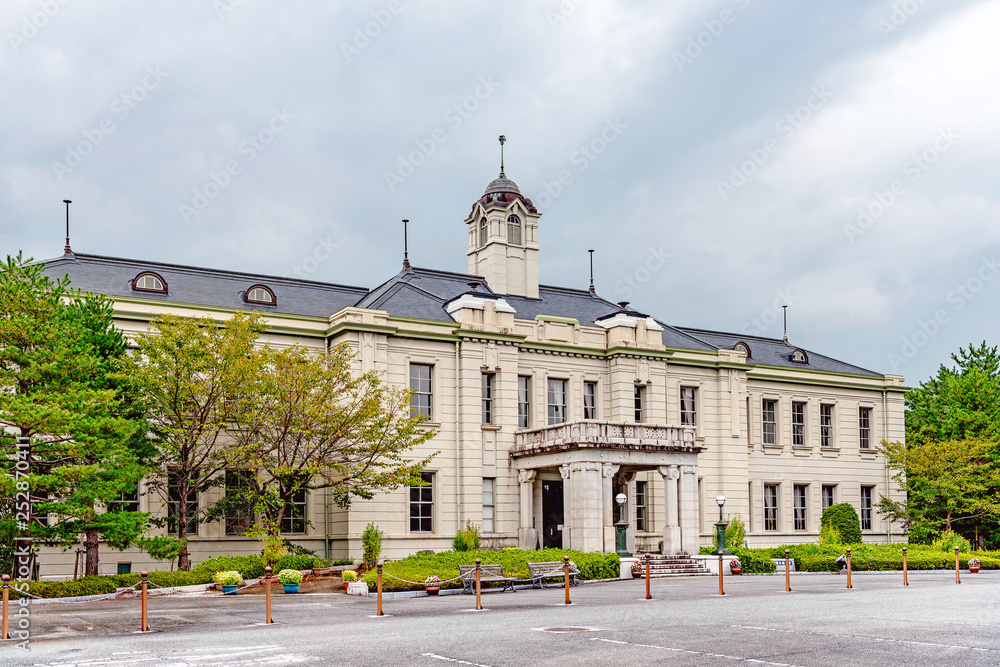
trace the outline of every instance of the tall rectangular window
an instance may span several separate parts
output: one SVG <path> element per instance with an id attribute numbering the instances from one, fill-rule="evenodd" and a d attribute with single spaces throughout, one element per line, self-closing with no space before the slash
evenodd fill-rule
<path id="1" fill-rule="evenodd" d="M 567 381 L 559 379 L 549 379 L 547 389 L 548 417 L 548 424 L 553 425 L 563 423 L 566 421 L 567 406 L 566 401 L 566 393 Z"/>
<path id="2" fill-rule="evenodd" d="M 168 472 L 168 480 L 167 489 L 168 503 L 167 530 L 169 534 L 179 534 L 179 521 L 181 501 L 181 495 L 178 485 L 178 475 L 174 472 Z M 190 489 L 187 496 L 186 509 L 187 535 L 197 535 L 198 529 L 197 515 L 199 508 L 198 496 L 196 490 Z M 198 481 L 195 475 L 188 484 L 195 487 Z"/>
<path id="3" fill-rule="evenodd" d="M 871 449 L 871 408 L 865 407 L 859 407 L 859 444 L 861 449 Z"/>
<path id="4" fill-rule="evenodd" d="M 531 423 L 530 416 L 530 402 L 531 380 L 530 376 L 518 376 L 518 428 L 529 428 Z"/>
<path id="5" fill-rule="evenodd" d="M 802 531 L 807 529 L 807 499 L 808 485 L 794 485 L 794 529 Z"/>
<path id="6" fill-rule="evenodd" d="M 433 418 L 432 365 L 422 364 L 410 364 L 411 411 L 415 415 L 420 415 L 427 419 Z"/>
<path id="7" fill-rule="evenodd" d="M 249 472 L 242 470 L 227 470 L 225 474 L 225 511 L 224 526 L 226 535 L 246 535 L 252 527 L 254 522 L 254 507 L 247 493 L 249 485 Z"/>
<path id="8" fill-rule="evenodd" d="M 764 484 L 764 530 L 775 531 L 778 527 L 778 486 L 773 484 Z"/>
<path id="9" fill-rule="evenodd" d="M 634 388 L 634 421 L 641 424 L 644 420 L 644 409 L 645 387 L 637 385 Z"/>
<path id="10" fill-rule="evenodd" d="M 409 488 L 409 520 L 411 532 L 432 532 L 433 528 L 432 520 L 433 516 L 433 473 L 421 472 L 421 480 L 424 486 L 414 486 Z"/>
<path id="11" fill-rule="evenodd" d="M 680 391 L 681 409 L 681 426 L 696 426 L 696 388 L 692 387 L 681 387 Z"/>
<path id="12" fill-rule="evenodd" d="M 635 493 L 635 500 L 636 522 L 635 527 L 636 531 L 642 532 L 646 531 L 646 504 L 647 483 L 643 481 L 636 482 Z"/>
<path id="13" fill-rule="evenodd" d="M 589 381 L 584 381 L 584 419 L 593 420 L 597 419 L 597 382 Z"/>
<path id="14" fill-rule="evenodd" d="M 495 374 L 491 373 L 482 373 L 482 424 L 489 425 L 494 424 L 494 386 Z"/>
<path id="15" fill-rule="evenodd" d="M 820 423 L 821 447 L 833 447 L 833 405 L 828 404 L 820 405 Z"/>
<path id="16" fill-rule="evenodd" d="M 119 498 L 109 503 L 108 512 L 139 512 L 139 501 L 138 484 L 133 492 L 120 494 Z"/>
<path id="17" fill-rule="evenodd" d="M 869 486 L 861 486 L 861 492 L 860 521 L 862 530 L 873 530 L 872 509 L 872 503 L 873 487 Z"/>
<path id="18" fill-rule="evenodd" d="M 793 445 L 797 446 L 801 446 L 805 445 L 805 440 L 806 424 L 805 420 L 806 416 L 806 404 L 803 402 L 792 402 L 792 435 Z"/>
<path id="19" fill-rule="evenodd" d="M 776 400 L 764 399 L 762 402 L 762 431 L 764 444 L 776 444 Z"/>
<path id="20" fill-rule="evenodd" d="M 520 245 L 522 241 L 522 231 L 520 219 L 516 216 L 510 215 L 507 220 L 507 233 L 508 243 L 518 245 Z"/>
<path id="21" fill-rule="evenodd" d="M 484 478 L 483 483 L 482 516 L 482 532 L 487 533 L 495 533 L 495 478 Z"/>
<path id="22" fill-rule="evenodd" d="M 825 509 L 835 504 L 835 493 L 836 485 L 822 485 L 822 508 Z"/>
<path id="23" fill-rule="evenodd" d="M 306 533 L 306 512 L 307 492 L 304 488 L 296 491 L 290 500 L 285 506 L 281 524 L 281 533 Z"/>

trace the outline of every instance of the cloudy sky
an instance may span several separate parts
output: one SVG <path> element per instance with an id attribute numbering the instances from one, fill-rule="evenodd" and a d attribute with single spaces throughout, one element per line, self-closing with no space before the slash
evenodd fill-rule
<path id="1" fill-rule="evenodd" d="M 0 5 L 0 250 L 47 258 L 62 253 L 63 198 L 73 199 L 73 248 L 82 252 L 375 286 L 400 268 L 401 218 L 411 219 L 411 257 L 417 266 L 466 271 L 464 216 L 499 169 L 498 134 L 506 134 L 506 172 L 544 213 L 540 225 L 542 283 L 586 288 L 588 248 L 596 248 L 597 291 L 675 324 L 781 337 L 780 305 L 788 304 L 791 342 L 874 370 L 902 374 L 915 386 L 962 344 L 1000 341 L 1000 212 L 996 165 L 1000 150 L 1000 40 L 1000 0 L 842 0 L 834 3 L 752 0 L 543 0 L 496 2 L 409 0 L 265 2 L 261 0 L 7 0 Z"/>

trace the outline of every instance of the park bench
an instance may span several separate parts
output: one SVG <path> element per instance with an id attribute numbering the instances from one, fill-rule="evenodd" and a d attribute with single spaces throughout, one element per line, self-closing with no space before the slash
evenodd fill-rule
<path id="1" fill-rule="evenodd" d="M 482 584 L 499 582 L 503 584 L 502 591 L 509 587 L 513 592 L 515 579 L 505 574 L 500 564 L 480 564 L 480 580 Z M 476 572 L 476 566 L 473 564 L 465 565 L 460 563 L 459 570 L 463 585 L 464 592 L 471 593 L 475 592 Z"/>
<path id="2" fill-rule="evenodd" d="M 564 578 L 564 564 L 561 562 L 528 562 L 529 575 L 535 588 L 542 588 L 542 580 L 546 578 Z M 581 573 L 573 561 L 569 561 L 569 568 L 570 578 L 572 585 L 578 585 L 577 576 Z"/>

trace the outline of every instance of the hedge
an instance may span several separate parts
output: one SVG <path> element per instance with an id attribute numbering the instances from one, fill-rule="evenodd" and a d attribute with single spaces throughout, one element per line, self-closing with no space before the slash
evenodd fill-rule
<path id="1" fill-rule="evenodd" d="M 415 582 L 422 582 L 431 575 L 437 575 L 442 581 L 459 576 L 458 564 L 474 564 L 476 558 L 480 558 L 482 563 L 501 564 L 505 573 L 513 577 L 524 580 L 529 578 L 527 562 L 562 562 L 564 556 L 568 556 L 580 569 L 580 578 L 590 580 L 618 578 L 620 574 L 620 560 L 617 554 L 591 553 L 559 549 L 528 550 L 507 548 L 500 551 L 476 551 L 428 553 L 418 553 L 399 560 L 386 563 L 383 568 L 384 573 Z M 415 585 L 399 581 L 391 576 L 383 576 L 383 591 L 419 590 L 423 588 L 422 583 Z M 376 584 L 377 572 L 373 570 L 366 573 L 362 579 L 373 591 Z M 453 581 L 442 584 L 442 588 L 461 588 L 461 581 Z"/>
<path id="2" fill-rule="evenodd" d="M 907 565 L 910 570 L 954 569 L 954 553 L 946 553 L 927 545 L 887 544 L 862 543 L 850 545 L 851 551 L 852 571 L 886 571 L 902 569 L 902 548 L 907 547 Z M 784 559 L 784 551 L 788 549 L 798 571 L 814 572 L 837 571 L 836 559 L 847 551 L 845 545 L 823 545 L 811 543 L 756 549 L 733 549 L 733 553 L 739 558 L 745 573 L 764 573 L 776 571 L 772 559 Z M 960 567 L 967 569 L 969 558 L 978 557 L 983 569 L 1000 569 L 1000 552 L 968 552 L 960 554 Z M 715 553 L 713 547 L 705 547 L 700 552 L 710 554 Z"/>
<path id="3" fill-rule="evenodd" d="M 830 506 L 823 510 L 821 517 L 821 526 L 831 527 L 837 530 L 843 542 L 848 544 L 861 543 L 862 537 L 860 522 L 857 512 L 850 503 L 839 503 Z"/>
<path id="4" fill-rule="evenodd" d="M 183 586 L 212 583 L 212 576 L 216 571 L 233 570 L 240 572 L 244 579 L 253 579 L 263 576 L 265 564 L 261 555 L 244 556 L 225 556 L 210 558 L 198 564 L 190 571 L 154 571 L 149 573 L 149 581 L 161 587 Z M 131 587 L 140 581 L 141 575 L 136 573 L 126 575 L 90 576 L 68 581 L 46 581 L 30 582 L 29 593 L 44 598 L 55 598 L 96 595 L 114 593 L 118 588 Z M 329 566 L 328 562 L 318 557 L 287 555 L 278 560 L 274 568 L 275 574 L 284 569 L 305 570 Z M 14 599 L 21 596 L 11 587 L 11 594 Z"/>

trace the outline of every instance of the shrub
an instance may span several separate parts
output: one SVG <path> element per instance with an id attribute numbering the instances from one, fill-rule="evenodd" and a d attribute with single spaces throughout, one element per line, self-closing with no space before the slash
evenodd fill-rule
<path id="1" fill-rule="evenodd" d="M 738 559 L 741 564 L 741 572 L 749 574 L 767 574 L 775 572 L 776 566 L 767 553 L 761 553 L 763 550 L 741 549 L 731 549 L 732 553 Z"/>
<path id="2" fill-rule="evenodd" d="M 303 577 L 299 570 L 291 569 L 282 569 L 278 575 L 278 579 L 281 584 L 297 584 L 301 583 Z"/>
<path id="3" fill-rule="evenodd" d="M 403 559 L 387 563 L 383 568 L 383 590 L 395 591 L 406 590 L 420 590 L 420 586 L 416 586 L 400 581 L 394 577 L 416 582 L 421 582 L 431 575 L 439 576 L 443 581 L 442 588 L 461 588 L 461 581 L 446 581 L 459 575 L 458 564 L 474 564 L 477 557 L 484 563 L 493 563 L 502 565 L 505 573 L 520 580 L 529 580 L 527 562 L 562 562 L 565 554 L 580 568 L 582 579 L 592 580 L 618 578 L 620 574 L 620 561 L 617 554 L 590 553 L 558 549 L 528 550 L 506 548 L 500 551 L 468 551 L 462 552 L 450 551 L 433 554 L 415 554 Z M 373 589 L 376 579 L 376 572 L 370 571 L 361 579 Z"/>
<path id="4" fill-rule="evenodd" d="M 725 536 L 727 548 L 746 548 L 746 543 L 745 539 L 746 535 L 746 527 L 740 515 L 740 513 L 732 517 L 728 526 L 725 532 Z"/>
<path id="5" fill-rule="evenodd" d="M 466 528 L 458 531 L 453 540 L 453 550 L 457 552 L 472 551 L 479 551 L 481 542 L 479 527 L 467 519 Z"/>
<path id="6" fill-rule="evenodd" d="M 215 572 L 223 570 L 236 570 L 243 573 L 246 578 L 251 579 L 263 577 L 266 564 L 263 557 L 259 555 L 251 555 L 247 556 L 223 556 L 210 558 L 198 564 L 193 568 L 192 572 L 208 573 L 209 577 Z M 273 566 L 273 571 L 280 571 L 286 569 L 306 570 L 329 566 L 329 562 L 323 559 L 311 556 L 303 556 L 287 555 L 278 559 Z"/>
<path id="7" fill-rule="evenodd" d="M 381 554 L 383 532 L 373 523 L 369 523 L 366 527 L 362 534 L 363 556 L 363 562 L 368 569 L 374 569 Z"/>
<path id="8" fill-rule="evenodd" d="M 837 530 L 845 544 L 860 544 L 862 540 L 860 522 L 856 511 L 853 506 L 848 503 L 838 503 L 827 508 L 822 512 L 821 526 L 829 526 Z"/>
<path id="9" fill-rule="evenodd" d="M 837 545 L 842 544 L 842 538 L 839 530 L 829 525 L 821 525 L 819 533 L 819 543 L 823 545 Z"/>
<path id="10" fill-rule="evenodd" d="M 357 581 L 358 575 L 356 571 L 351 570 L 347 570 L 342 573 L 342 580 L 345 582 L 352 582 Z"/>
<path id="11" fill-rule="evenodd" d="M 951 531 L 946 531 L 941 537 L 933 542 L 932 547 L 947 553 L 954 554 L 955 546 L 959 547 L 960 554 L 971 551 L 971 546 L 970 542 L 958 534 Z"/>
<path id="12" fill-rule="evenodd" d="M 218 571 L 213 576 L 213 580 L 220 585 L 239 585 L 242 583 L 243 579 L 242 575 L 236 571 Z"/>
<path id="13" fill-rule="evenodd" d="M 331 564 L 335 566 L 344 565 L 353 565 L 354 561 L 352 558 L 346 557 L 345 558 L 341 558 L 334 561 Z"/>

